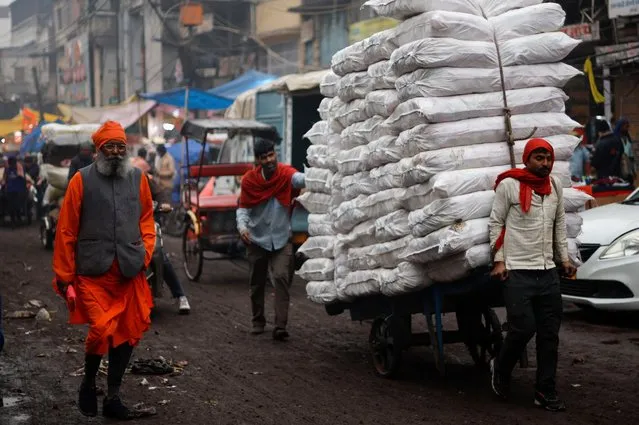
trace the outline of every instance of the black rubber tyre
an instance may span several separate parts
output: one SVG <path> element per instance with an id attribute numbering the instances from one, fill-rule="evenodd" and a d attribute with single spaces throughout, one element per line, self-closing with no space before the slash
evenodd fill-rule
<path id="1" fill-rule="evenodd" d="M 375 372 L 379 377 L 390 379 L 395 377 L 401 365 L 402 357 L 402 349 L 395 343 L 390 316 L 388 317 L 380 317 L 374 320 L 371 329 L 369 337 L 369 343 Z"/>
<path id="2" fill-rule="evenodd" d="M 187 222 L 183 232 L 182 239 L 183 265 L 184 265 L 185 273 L 190 281 L 198 281 L 201 275 L 203 266 L 203 253 L 199 239 L 195 234 L 194 228 L 195 228 L 194 224 L 189 220 Z"/>

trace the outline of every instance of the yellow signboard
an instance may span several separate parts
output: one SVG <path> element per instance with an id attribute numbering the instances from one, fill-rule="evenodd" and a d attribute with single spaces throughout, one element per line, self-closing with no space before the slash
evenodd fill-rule
<path id="1" fill-rule="evenodd" d="M 395 27 L 399 21 L 391 18 L 380 17 L 353 23 L 349 28 L 349 40 L 350 44 L 360 41 L 367 38 L 376 33 Z"/>

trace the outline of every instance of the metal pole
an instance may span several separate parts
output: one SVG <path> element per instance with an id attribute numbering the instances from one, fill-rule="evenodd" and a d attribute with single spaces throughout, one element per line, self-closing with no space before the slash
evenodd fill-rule
<path id="1" fill-rule="evenodd" d="M 605 101 L 604 102 L 604 114 L 607 120 L 610 121 L 612 117 L 612 96 L 611 89 L 610 72 L 610 68 L 606 67 L 603 70 L 603 79 L 604 77 L 603 85 Z"/>

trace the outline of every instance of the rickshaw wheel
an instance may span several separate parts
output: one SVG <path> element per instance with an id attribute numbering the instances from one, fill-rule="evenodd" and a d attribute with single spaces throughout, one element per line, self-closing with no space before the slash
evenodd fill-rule
<path id="1" fill-rule="evenodd" d="M 196 281 L 200 278 L 203 266 L 203 253 L 199 239 L 195 232 L 195 225 L 190 219 L 184 229 L 182 241 L 183 259 L 184 259 L 183 263 L 186 275 L 192 281 Z"/>
<path id="2" fill-rule="evenodd" d="M 465 315 L 457 312 L 457 320 L 461 331 L 465 333 L 466 338 L 465 343 L 476 365 L 482 367 L 487 367 L 489 360 L 498 355 L 503 343 L 503 336 L 501 323 L 497 315 L 493 309 L 487 308 L 486 309 L 471 315 Z"/>
<path id="3" fill-rule="evenodd" d="M 395 342 L 395 336 L 393 335 L 390 317 L 379 317 L 374 320 L 369 337 L 369 345 L 371 350 L 372 358 L 376 374 L 381 377 L 389 379 L 395 377 L 401 364 L 402 354 L 402 349 Z"/>

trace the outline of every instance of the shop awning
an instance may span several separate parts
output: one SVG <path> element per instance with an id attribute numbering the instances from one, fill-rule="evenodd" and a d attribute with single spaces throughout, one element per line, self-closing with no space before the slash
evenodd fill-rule
<path id="1" fill-rule="evenodd" d="M 0 137 L 2 137 L 18 131 L 21 131 L 23 127 L 23 118 L 21 114 L 20 114 L 15 117 L 9 120 L 0 120 Z"/>
<path id="2" fill-rule="evenodd" d="M 191 88 L 188 94 L 188 110 L 224 110 L 233 103 L 233 99 L 229 99 L 197 89 Z M 186 90 L 184 87 L 163 92 L 155 93 L 146 93 L 140 94 L 140 97 L 157 102 L 162 104 L 166 104 L 181 108 L 185 107 Z"/>
<path id="3" fill-rule="evenodd" d="M 210 90 L 208 90 L 208 93 L 234 100 L 241 94 L 245 92 L 277 79 L 276 76 L 254 70 L 249 70 L 238 78 L 220 86 Z"/>
<path id="4" fill-rule="evenodd" d="M 68 113 L 73 121 L 78 124 L 102 123 L 106 121 L 111 120 L 118 122 L 125 128 L 129 127 L 135 123 L 155 106 L 156 102 L 152 100 L 140 100 L 117 105 L 93 108 L 85 107 L 77 107 L 65 105 L 64 108 L 65 114 Z"/>

